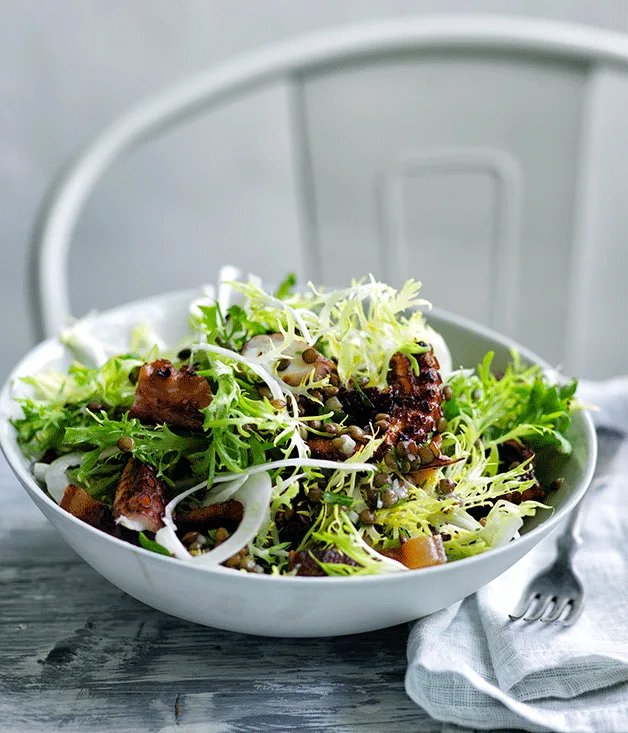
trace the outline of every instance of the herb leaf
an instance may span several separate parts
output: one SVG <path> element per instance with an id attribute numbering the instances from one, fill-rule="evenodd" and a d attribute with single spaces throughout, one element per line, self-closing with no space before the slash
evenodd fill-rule
<path id="1" fill-rule="evenodd" d="M 157 542 L 148 538 L 144 533 L 145 532 L 139 531 L 139 540 L 140 544 L 143 548 L 158 554 L 160 554 L 168 556 L 172 556 L 170 552 L 167 549 Z"/>

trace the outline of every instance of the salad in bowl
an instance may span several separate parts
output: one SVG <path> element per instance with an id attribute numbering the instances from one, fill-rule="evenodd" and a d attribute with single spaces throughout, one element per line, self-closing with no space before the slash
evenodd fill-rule
<path id="1" fill-rule="evenodd" d="M 575 381 L 558 383 L 540 366 L 512 351 L 508 362 L 493 369 L 494 355 L 490 349 L 475 366 L 454 362 L 446 339 L 426 321 L 419 283 L 409 280 L 399 291 L 371 277 L 330 293 L 311 286 L 299 292 L 290 276 L 272 293 L 255 278 L 225 281 L 189 302 L 187 332 L 166 344 L 157 324 L 138 322 L 131 331 L 126 350 L 111 344 L 85 321 L 76 321 L 60 338 L 74 359 L 67 370 L 51 368 L 18 376 L 12 388 L 20 409 L 10 418 L 14 438 L 42 492 L 68 514 L 102 534 L 186 566 L 289 582 L 289 578 L 332 578 L 331 583 L 360 576 L 401 575 L 456 563 L 516 542 L 527 517 L 552 514 L 552 496 L 565 491 L 560 459 L 571 453 L 570 426 L 578 405 Z"/>

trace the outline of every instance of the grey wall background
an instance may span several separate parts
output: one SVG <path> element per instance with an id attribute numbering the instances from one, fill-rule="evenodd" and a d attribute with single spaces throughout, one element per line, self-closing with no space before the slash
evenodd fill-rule
<path id="1" fill-rule="evenodd" d="M 32 345 L 26 288 L 27 246 L 37 208 L 55 173 L 100 130 L 138 100 L 187 75 L 246 50 L 305 32 L 355 21 L 421 13 L 468 12 L 501 13 L 582 23 L 622 32 L 628 32 L 628 4 L 620 0 L 296 0 L 0 0 L 0 198 L 0 378 L 4 378 L 12 365 Z M 156 292 L 213 280 L 217 265 L 226 261 L 249 266 L 266 278 L 276 279 L 278 263 L 302 273 L 304 265 L 294 245 L 298 237 L 285 119 L 276 111 L 284 102 L 281 90 L 273 89 L 231 106 L 209 120 L 200 120 L 138 152 L 104 180 L 82 218 L 72 258 L 73 310 L 77 314 Z M 619 221 L 611 231 L 620 237 L 625 222 Z"/>

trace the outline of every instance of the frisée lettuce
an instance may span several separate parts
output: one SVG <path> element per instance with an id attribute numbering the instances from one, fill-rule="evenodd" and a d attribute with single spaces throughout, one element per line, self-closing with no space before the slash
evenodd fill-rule
<path id="1" fill-rule="evenodd" d="M 474 370 L 455 368 L 447 345 L 428 323 L 421 310 L 431 306 L 419 296 L 421 284 L 410 279 L 399 291 L 370 277 L 330 293 L 313 286 L 298 292 L 292 275 L 272 294 L 254 277 L 244 280 L 231 270 L 231 277 L 190 304 L 189 333 L 181 343 L 165 345 L 149 324 L 138 324 L 125 354 L 116 354 L 80 321 L 63 338 L 75 361 L 66 373 L 52 371 L 23 378 L 29 395 L 17 397 L 23 413 L 12 421 L 20 448 L 33 463 L 34 474 L 57 503 L 86 522 L 82 507 L 99 507 L 100 529 L 147 549 L 201 565 L 221 564 L 245 572 L 278 575 L 345 576 L 399 572 L 462 559 L 516 539 L 526 517 L 549 509 L 543 501 L 558 476 L 538 478 L 537 463 L 547 455 L 570 454 L 568 432 L 572 411 L 579 408 L 575 381 L 554 385 L 539 366 L 524 363 L 516 352 L 502 373 L 495 372 L 491 352 Z"/>

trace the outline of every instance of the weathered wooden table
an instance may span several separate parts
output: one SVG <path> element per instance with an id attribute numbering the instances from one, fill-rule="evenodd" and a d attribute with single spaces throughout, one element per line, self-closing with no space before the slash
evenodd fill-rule
<path id="1" fill-rule="evenodd" d="M 206 628 L 158 612 L 129 597 L 98 575 L 70 549 L 28 498 L 0 454 L 0 732 L 25 733 L 61 730 L 74 733 L 111 732 L 242 733 L 268 731 L 347 731 L 399 733 L 441 731 L 441 725 L 430 720 L 404 693 L 407 630 L 405 626 L 355 636 L 309 640 L 261 638 Z"/>

